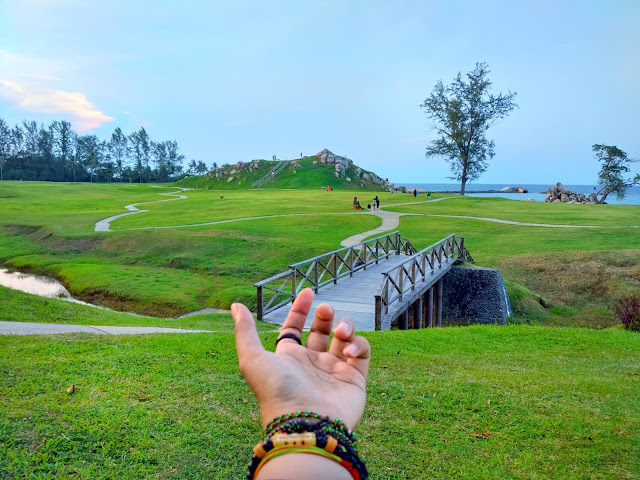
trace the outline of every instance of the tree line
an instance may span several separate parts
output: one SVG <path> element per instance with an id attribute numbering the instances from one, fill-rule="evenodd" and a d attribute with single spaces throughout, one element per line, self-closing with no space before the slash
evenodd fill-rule
<path id="1" fill-rule="evenodd" d="M 187 175 L 206 173 L 208 169 L 204 162 L 191 160 L 185 169 L 183 163 L 186 157 L 180 153 L 176 140 L 153 141 L 143 127 L 127 136 L 118 126 L 108 140 L 103 140 L 92 134 L 78 135 L 67 121 L 53 121 L 48 126 L 25 120 L 12 128 L 0 117 L 0 180 L 62 181 L 85 182 L 132 182 L 141 183 L 174 181 Z"/>

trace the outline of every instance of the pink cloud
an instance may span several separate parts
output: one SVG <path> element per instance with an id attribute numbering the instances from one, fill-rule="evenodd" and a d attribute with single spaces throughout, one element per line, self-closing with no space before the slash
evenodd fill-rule
<path id="1" fill-rule="evenodd" d="M 30 87 L 12 81 L 0 80 L 0 96 L 12 101 L 20 108 L 27 110 L 41 113 L 54 114 L 58 113 L 70 115 L 73 124 L 80 131 L 92 130 L 115 119 L 98 110 L 87 98 L 84 93 Z"/>

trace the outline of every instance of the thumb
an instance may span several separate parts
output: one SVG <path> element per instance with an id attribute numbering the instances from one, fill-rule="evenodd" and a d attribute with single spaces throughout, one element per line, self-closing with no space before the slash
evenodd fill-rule
<path id="1" fill-rule="evenodd" d="M 234 303 L 231 307 L 231 312 L 234 320 L 235 328 L 236 349 L 238 356 L 241 372 L 244 363 L 255 357 L 259 353 L 265 350 L 258 335 L 254 317 L 244 304 Z"/>

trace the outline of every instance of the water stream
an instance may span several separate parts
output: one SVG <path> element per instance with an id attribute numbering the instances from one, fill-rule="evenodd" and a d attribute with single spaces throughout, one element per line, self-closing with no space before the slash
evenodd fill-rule
<path id="1" fill-rule="evenodd" d="M 48 277 L 17 272 L 10 272 L 5 268 L 0 268 L 0 285 L 11 289 L 20 291 L 31 294 L 49 298 L 55 298 L 79 304 L 90 306 L 97 308 L 105 309 L 107 308 L 95 305 L 73 298 L 65 287 L 56 280 Z"/>
<path id="2" fill-rule="evenodd" d="M 0 268 L 0 286 L 47 298 L 55 298 L 104 310 L 112 310 L 108 308 L 86 302 L 73 298 L 66 288 L 56 280 L 49 277 L 18 272 L 10 272 L 5 268 Z M 223 313 L 228 313 L 228 310 L 212 308 L 204 309 L 188 313 L 177 318 L 184 318 L 200 314 Z M 131 315 L 142 316 L 148 316 L 127 312 Z"/>

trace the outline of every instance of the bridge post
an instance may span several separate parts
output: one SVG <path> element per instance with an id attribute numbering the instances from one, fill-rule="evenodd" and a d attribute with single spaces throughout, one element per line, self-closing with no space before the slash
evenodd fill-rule
<path id="1" fill-rule="evenodd" d="M 296 296 L 297 298 L 297 294 L 296 275 L 296 269 L 294 266 L 292 273 L 292 297 L 295 301 Z"/>
<path id="2" fill-rule="evenodd" d="M 407 330 L 408 328 L 408 320 L 409 312 L 407 308 L 400 316 L 399 319 L 399 329 L 402 330 Z"/>
<path id="3" fill-rule="evenodd" d="M 379 260 L 379 241 L 376 240 L 375 245 L 375 255 L 376 259 L 375 264 L 378 264 Z"/>
<path id="4" fill-rule="evenodd" d="M 395 235 L 395 245 L 396 255 L 400 255 L 400 235 L 401 234 L 397 233 Z"/>
<path id="5" fill-rule="evenodd" d="M 262 285 L 261 285 L 257 287 L 257 319 L 262 321 L 263 317 L 263 289 Z"/>
<path id="6" fill-rule="evenodd" d="M 423 297 L 420 295 L 415 303 L 414 318 L 414 329 L 423 329 L 423 313 L 424 309 L 423 304 Z"/>
<path id="7" fill-rule="evenodd" d="M 337 274 L 338 276 L 337 267 L 337 254 L 334 253 L 333 256 L 333 263 L 334 279 L 333 283 L 336 284 L 337 284 Z"/>
<path id="8" fill-rule="evenodd" d="M 415 290 L 416 280 L 416 264 L 415 260 L 413 260 L 411 266 L 412 264 L 411 281 L 411 289 L 412 291 Z"/>
<path id="9" fill-rule="evenodd" d="M 314 263 L 314 293 L 318 294 L 318 263 L 316 260 Z"/>
<path id="10" fill-rule="evenodd" d="M 381 331 L 382 329 L 382 300 L 381 296 L 375 296 L 375 330 L 377 331 Z"/>
<path id="11" fill-rule="evenodd" d="M 426 296 L 427 294 L 426 311 L 427 312 L 426 319 L 426 327 L 430 328 L 434 327 L 433 316 L 433 301 L 434 293 L 433 286 L 427 290 Z"/>
<path id="12" fill-rule="evenodd" d="M 442 318 L 443 296 L 443 279 L 439 279 L 436 285 L 436 325 L 440 328 L 442 325 Z"/>

